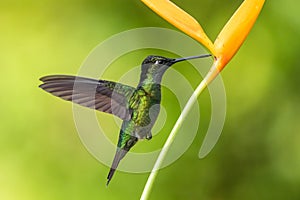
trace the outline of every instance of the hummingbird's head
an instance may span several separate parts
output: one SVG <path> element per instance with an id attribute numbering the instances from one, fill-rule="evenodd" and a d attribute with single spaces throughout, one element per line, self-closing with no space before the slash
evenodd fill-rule
<path id="1" fill-rule="evenodd" d="M 161 56 L 149 55 L 151 56 L 149 56 L 143 61 L 142 65 L 153 65 L 157 67 L 164 65 L 169 66 L 170 66 L 175 63 L 174 62 L 175 59 L 169 58 L 168 58 Z"/>
<path id="2" fill-rule="evenodd" d="M 171 66 L 176 63 L 179 62 L 192 59 L 208 57 L 212 55 L 209 54 L 203 54 L 205 55 L 193 56 L 188 57 L 173 59 L 175 58 L 168 58 L 161 56 L 150 55 L 143 61 L 142 66 L 142 75 L 145 74 L 143 75 L 147 74 L 155 76 L 162 76 L 165 71 Z"/>

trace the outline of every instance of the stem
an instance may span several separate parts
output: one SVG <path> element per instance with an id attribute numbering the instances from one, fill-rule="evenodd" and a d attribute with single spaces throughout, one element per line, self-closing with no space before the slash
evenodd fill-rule
<path id="1" fill-rule="evenodd" d="M 148 199 L 153 186 L 154 181 L 158 173 L 158 171 L 161 167 L 164 159 L 165 159 L 166 155 L 169 150 L 171 145 L 174 140 L 176 135 L 180 128 L 182 124 L 195 102 L 197 102 L 197 98 L 211 81 L 217 76 L 219 72 L 216 67 L 218 63 L 216 59 L 212 67 L 208 73 L 198 86 L 191 96 L 188 101 L 172 129 L 170 134 L 161 151 L 149 176 L 146 184 L 143 191 L 142 195 L 140 199 L 142 200 L 146 200 Z"/>

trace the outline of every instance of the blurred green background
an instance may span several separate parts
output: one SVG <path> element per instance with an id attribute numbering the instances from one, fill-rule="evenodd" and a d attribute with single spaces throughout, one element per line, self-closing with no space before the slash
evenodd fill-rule
<path id="1" fill-rule="evenodd" d="M 90 155 L 80 141 L 73 122 L 72 105 L 50 96 L 37 87 L 41 76 L 54 73 L 75 74 L 83 61 L 92 49 L 111 35 L 130 29 L 140 27 L 163 27 L 175 29 L 139 1 L 113 0 L 109 1 L 97 0 L 45 0 L 41 1 L 25 0 L 14 1 L 2 0 L 0 4 L 0 89 L 2 95 L 0 99 L 1 112 L 0 139 L 0 200 L 29 199 L 139 199 L 149 174 L 131 174 L 118 172 L 107 189 L 105 185 L 108 168 L 97 161 Z M 184 155 L 172 165 L 160 171 L 151 195 L 151 199 L 211 199 L 215 200 L 250 199 L 300 199 L 300 96 L 299 59 L 300 39 L 299 2 L 294 0 L 267 1 L 258 20 L 246 41 L 235 57 L 222 73 L 227 93 L 227 116 L 223 132 L 219 141 L 209 156 L 202 160 L 198 159 L 198 151 L 209 121 L 209 99 L 206 91 L 198 100 L 202 110 L 200 129 L 195 141 Z M 242 1 L 198 0 L 175 1 L 199 21 L 213 40 L 231 15 Z M 192 79 L 193 88 L 201 81 Z M 166 91 L 164 98 L 168 99 Z"/>

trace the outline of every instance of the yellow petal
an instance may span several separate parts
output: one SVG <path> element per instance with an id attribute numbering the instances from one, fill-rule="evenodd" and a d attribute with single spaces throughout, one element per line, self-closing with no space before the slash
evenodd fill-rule
<path id="1" fill-rule="evenodd" d="M 237 51 L 245 39 L 251 29 L 257 18 L 264 4 L 265 0 L 245 0 L 231 18 L 227 23 L 218 36 L 214 44 L 215 46 L 216 53 L 215 55 L 219 61 L 217 68 L 220 72 L 234 55 Z"/>
<path id="2" fill-rule="evenodd" d="M 214 55 L 215 53 L 214 45 L 204 32 L 200 24 L 191 16 L 183 10 L 170 1 L 168 0 L 142 0 L 143 4 L 144 3 L 151 9 L 163 18 L 176 27 L 191 37 L 198 41 L 203 45 Z"/>

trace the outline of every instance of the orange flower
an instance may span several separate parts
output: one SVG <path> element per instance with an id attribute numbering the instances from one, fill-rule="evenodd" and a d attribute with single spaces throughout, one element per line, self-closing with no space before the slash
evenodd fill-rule
<path id="1" fill-rule="evenodd" d="M 258 16 L 261 10 L 265 0 L 245 0 L 224 27 L 213 44 L 209 38 L 205 33 L 200 24 L 191 16 L 183 10 L 170 1 L 168 0 L 142 0 L 146 5 L 159 15 L 179 29 L 205 46 L 215 57 L 214 63 L 212 68 L 206 79 L 207 84 L 214 79 L 217 74 L 221 71 L 232 58 L 235 54 L 247 36 Z"/>
<path id="2" fill-rule="evenodd" d="M 214 43 L 216 53 L 216 57 L 221 60 L 218 67 L 220 72 L 235 54 L 246 38 L 257 18 L 261 10 L 265 0 L 245 0 L 237 10 L 221 31 Z"/>

